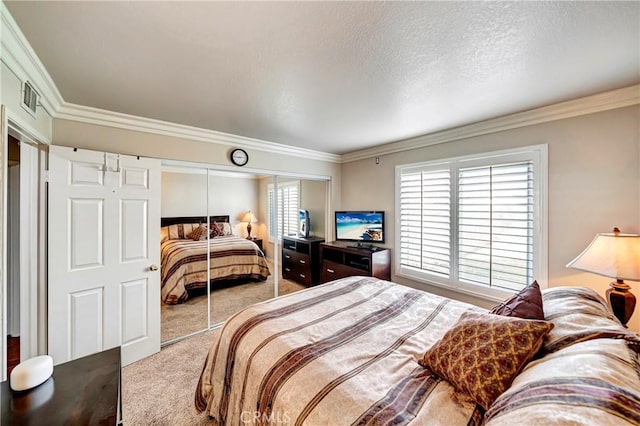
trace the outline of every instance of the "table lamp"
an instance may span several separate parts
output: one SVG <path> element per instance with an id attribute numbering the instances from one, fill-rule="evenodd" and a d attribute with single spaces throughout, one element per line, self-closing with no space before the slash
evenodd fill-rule
<path id="1" fill-rule="evenodd" d="M 636 304 L 636 298 L 630 291 L 630 286 L 623 280 L 640 281 L 640 235 L 630 234 L 622 234 L 618 228 L 614 228 L 612 233 L 599 233 L 582 253 L 566 265 L 568 267 L 605 276 L 617 280 L 610 283 L 610 287 L 606 292 L 610 304 L 614 314 L 625 327 L 632 315 Z"/>
<path id="2" fill-rule="evenodd" d="M 254 214 L 253 214 L 250 209 L 244 216 L 242 220 L 243 222 L 247 222 L 247 239 L 251 239 L 251 231 L 252 227 L 251 223 L 257 223 L 258 221 Z"/>

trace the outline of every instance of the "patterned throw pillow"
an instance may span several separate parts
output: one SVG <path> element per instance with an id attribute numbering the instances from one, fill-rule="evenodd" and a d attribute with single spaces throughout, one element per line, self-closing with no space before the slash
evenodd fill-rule
<path id="1" fill-rule="evenodd" d="M 545 320 L 542 296 L 538 283 L 535 281 L 527 286 L 515 295 L 493 308 L 490 313 L 500 315 L 528 319 Z"/>
<path id="2" fill-rule="evenodd" d="M 450 383 L 458 390 L 466 393 L 486 410 L 500 394 L 508 388 L 515 377 L 540 348 L 544 337 L 553 327 L 549 322 L 530 320 L 467 311 L 462 314 L 458 322 L 432 347 L 427 351 L 419 363 Z"/>
<path id="3" fill-rule="evenodd" d="M 207 228 L 203 225 L 201 225 L 196 228 L 193 229 L 186 237 L 195 241 L 198 241 L 203 239 L 206 238 L 207 232 Z"/>
<path id="4" fill-rule="evenodd" d="M 210 238 L 214 238 L 216 237 L 223 236 L 224 235 L 223 230 L 223 225 L 216 222 L 213 222 L 211 229 Z"/>

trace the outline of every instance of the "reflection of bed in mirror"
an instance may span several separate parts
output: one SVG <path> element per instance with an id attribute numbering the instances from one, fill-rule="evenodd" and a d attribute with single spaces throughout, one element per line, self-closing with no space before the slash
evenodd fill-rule
<path id="1" fill-rule="evenodd" d="M 246 282 L 250 280 L 265 281 L 270 273 L 264 254 L 253 241 L 233 235 L 229 222 L 229 215 L 223 216 L 209 216 L 209 226 L 200 239 L 194 240 L 192 232 L 201 225 L 207 225 L 207 216 L 174 217 L 161 219 L 161 278 L 162 284 L 161 297 L 163 302 L 167 304 L 183 303 L 188 297 L 188 291 L 207 287 L 207 271 L 210 270 L 210 283 L 214 283 L 225 282 Z M 207 240 L 207 233 L 213 238 Z"/>

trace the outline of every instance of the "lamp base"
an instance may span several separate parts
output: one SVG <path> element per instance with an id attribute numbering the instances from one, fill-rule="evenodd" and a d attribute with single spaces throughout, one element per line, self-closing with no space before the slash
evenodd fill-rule
<path id="1" fill-rule="evenodd" d="M 630 287 L 622 280 L 618 280 L 615 282 L 610 282 L 610 287 L 606 292 L 607 298 L 615 316 L 616 316 L 625 328 L 627 323 L 633 314 L 636 303 L 636 297 L 629 291 Z"/>
<path id="2" fill-rule="evenodd" d="M 252 239 L 251 236 L 251 232 L 252 226 L 250 222 L 248 222 L 247 225 L 247 239 Z"/>

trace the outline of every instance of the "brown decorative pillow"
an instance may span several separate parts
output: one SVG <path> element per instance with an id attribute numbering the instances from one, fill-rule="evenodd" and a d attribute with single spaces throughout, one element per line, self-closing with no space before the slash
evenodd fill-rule
<path id="1" fill-rule="evenodd" d="M 536 280 L 524 288 L 516 294 L 493 308 L 490 313 L 504 316 L 515 317 L 526 319 L 545 320 L 541 290 Z"/>
<path id="2" fill-rule="evenodd" d="M 522 319 L 467 311 L 462 314 L 458 322 L 433 346 L 425 353 L 419 364 L 430 369 L 436 374 L 450 383 L 458 390 L 466 393 L 486 410 L 510 385 L 514 378 L 541 347 L 545 335 L 553 328 L 552 324 L 543 321 Z"/>
<path id="3" fill-rule="evenodd" d="M 223 230 L 223 225 L 216 222 L 213 222 L 211 229 L 210 238 L 214 238 L 216 237 L 223 236 L 224 235 Z"/>
<path id="4" fill-rule="evenodd" d="M 203 225 L 201 225 L 196 228 L 193 229 L 186 237 L 195 241 L 198 241 L 206 237 L 207 233 L 207 228 Z"/>

